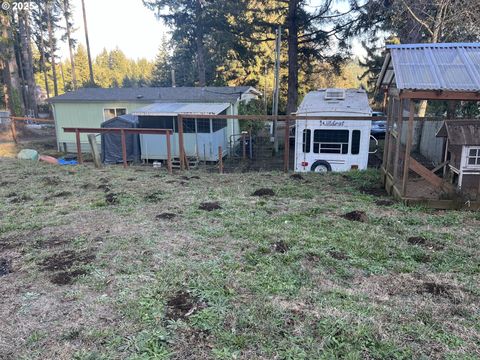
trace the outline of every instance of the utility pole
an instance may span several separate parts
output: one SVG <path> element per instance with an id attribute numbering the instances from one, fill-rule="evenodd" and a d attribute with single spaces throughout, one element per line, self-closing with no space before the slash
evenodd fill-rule
<path id="1" fill-rule="evenodd" d="M 92 60 L 90 50 L 90 46 L 88 33 L 87 20 L 85 6 L 85 2 L 86 1 L 82 0 L 82 4 L 83 16 L 85 32 L 87 51 L 89 67 L 90 81 L 90 85 L 91 87 L 94 83 L 94 79 L 93 72 Z"/>
<path id="2" fill-rule="evenodd" d="M 279 106 L 279 97 L 280 77 L 279 79 L 280 73 L 280 64 L 281 42 L 281 25 L 276 32 L 276 37 L 275 60 L 275 85 L 274 92 L 273 113 L 274 117 L 273 126 L 274 149 L 274 153 L 277 154 L 279 149 L 278 139 L 277 134 L 277 122 Z"/>

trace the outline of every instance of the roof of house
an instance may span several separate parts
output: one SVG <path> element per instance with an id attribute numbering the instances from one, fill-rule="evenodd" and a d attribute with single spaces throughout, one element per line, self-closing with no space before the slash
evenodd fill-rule
<path id="1" fill-rule="evenodd" d="M 446 120 L 436 135 L 438 137 L 447 137 L 450 145 L 455 145 L 480 146 L 480 120 Z"/>
<path id="2" fill-rule="evenodd" d="M 136 110 L 131 114 L 138 116 L 175 116 L 179 114 L 194 114 L 215 115 L 219 114 L 230 107 L 230 103 L 155 103 Z"/>
<path id="3" fill-rule="evenodd" d="M 71 102 L 129 102 L 133 101 L 138 102 L 227 102 L 232 103 L 240 100 L 242 96 L 248 93 L 256 95 L 261 95 L 255 88 L 247 86 L 240 86 L 238 87 L 171 87 L 155 88 L 151 87 L 133 88 L 83 88 L 49 99 L 50 103 Z"/>
<path id="4" fill-rule="evenodd" d="M 370 116 L 372 111 L 369 105 L 368 96 L 365 90 L 361 89 L 332 89 L 319 89 L 306 94 L 296 113 L 296 114 L 307 115 L 319 115 L 327 113 L 339 113 L 339 115 L 347 113 L 365 116 Z"/>
<path id="5" fill-rule="evenodd" d="M 405 90 L 472 91 L 480 91 L 480 43 L 440 43 L 436 44 L 415 44 L 387 45 L 388 52 L 377 83 L 378 88 L 395 83 L 398 90 Z"/>

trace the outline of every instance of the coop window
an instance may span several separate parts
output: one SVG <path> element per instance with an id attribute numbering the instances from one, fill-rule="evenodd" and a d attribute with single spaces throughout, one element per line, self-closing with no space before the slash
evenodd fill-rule
<path id="1" fill-rule="evenodd" d="M 104 110 L 104 121 L 106 121 L 116 117 L 124 115 L 127 113 L 127 109 L 125 108 L 107 108 L 105 109 Z"/>
<path id="2" fill-rule="evenodd" d="M 227 127 L 227 120 L 225 119 L 214 119 L 213 118 L 212 123 L 213 132 L 215 132 Z"/>
<path id="3" fill-rule="evenodd" d="M 149 128 L 164 129 L 168 129 L 173 130 L 174 128 L 174 121 L 173 117 L 161 116 L 140 116 L 139 119 L 139 124 L 141 128 Z"/>
<path id="4" fill-rule="evenodd" d="M 303 132 L 303 152 L 305 153 L 309 153 L 311 150 L 311 130 L 309 129 L 305 129 Z"/>
<path id="5" fill-rule="evenodd" d="M 339 154 L 348 154 L 349 136 L 349 130 L 314 130 L 313 148 L 313 152 L 316 153 Z"/>
<path id="6" fill-rule="evenodd" d="M 197 132 L 200 133 L 210 133 L 210 119 L 197 119 Z"/>
<path id="7" fill-rule="evenodd" d="M 476 148 L 469 148 L 467 158 L 467 162 L 468 166 L 480 166 L 480 147 Z"/>
<path id="8" fill-rule="evenodd" d="M 183 122 L 183 129 L 184 133 L 195 133 L 195 119 L 184 119 Z"/>
<path id="9" fill-rule="evenodd" d="M 358 155 L 360 151 L 360 145 L 361 131 L 359 130 L 353 130 L 352 135 L 352 145 L 351 154 L 354 155 Z"/>

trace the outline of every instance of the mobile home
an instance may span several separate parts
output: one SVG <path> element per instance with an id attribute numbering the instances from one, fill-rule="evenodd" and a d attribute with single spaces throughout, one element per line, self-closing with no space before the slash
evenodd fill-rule
<path id="1" fill-rule="evenodd" d="M 321 89 L 307 94 L 298 109 L 296 115 L 301 116 L 332 116 L 331 120 L 296 120 L 295 145 L 295 172 L 326 172 L 330 171 L 341 172 L 353 169 L 366 169 L 368 164 L 371 124 L 371 120 L 335 120 L 332 118 L 342 116 L 349 117 L 367 117 L 372 115 L 372 111 L 369 105 L 367 93 L 361 89 Z"/>

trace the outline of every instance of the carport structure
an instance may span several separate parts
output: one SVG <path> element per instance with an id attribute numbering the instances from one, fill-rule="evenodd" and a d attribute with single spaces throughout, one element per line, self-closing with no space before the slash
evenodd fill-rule
<path id="1" fill-rule="evenodd" d="M 415 118 L 416 107 L 423 101 L 446 101 L 453 109 L 457 102 L 480 102 L 480 43 L 446 43 L 444 44 L 411 44 L 387 46 L 387 54 L 377 84 L 377 90 L 384 90 L 387 113 L 387 130 L 382 168 L 382 179 L 386 190 L 396 198 L 408 204 L 422 204 L 435 208 L 449 208 L 468 207 L 474 209 L 480 208 L 480 190 L 473 194 L 466 194 L 452 184 L 446 176 L 438 175 L 448 165 L 449 161 L 443 153 L 444 161 L 432 169 L 428 168 L 412 156 L 412 145 L 415 134 L 413 121 L 424 121 L 426 118 Z M 449 121 L 455 121 L 455 114 L 449 114 Z M 435 132 L 422 135 L 435 137 Z"/>

